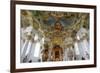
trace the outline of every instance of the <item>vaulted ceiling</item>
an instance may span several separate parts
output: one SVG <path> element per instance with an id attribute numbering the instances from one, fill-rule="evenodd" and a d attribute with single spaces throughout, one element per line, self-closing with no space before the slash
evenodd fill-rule
<path id="1" fill-rule="evenodd" d="M 34 28 L 39 28 L 40 25 L 41 27 L 41 29 L 48 29 L 48 25 L 50 29 L 50 27 L 51 27 L 57 22 L 61 23 L 64 27 L 64 29 L 79 29 L 82 25 L 86 25 L 87 28 L 89 28 L 89 13 L 85 13 L 71 12 L 61 12 L 51 11 L 53 12 L 49 11 L 41 11 L 27 10 L 22 10 L 21 12 L 25 15 L 29 15 L 31 19 L 32 17 L 33 21 L 32 24 Z"/>

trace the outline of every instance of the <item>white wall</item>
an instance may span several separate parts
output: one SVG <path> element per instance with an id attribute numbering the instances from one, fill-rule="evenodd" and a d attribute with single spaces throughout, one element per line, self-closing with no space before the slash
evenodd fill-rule
<path id="1" fill-rule="evenodd" d="M 9 71 L 10 67 L 10 0 L 0 0 L 0 73 L 10 73 L 10 69 Z M 74 69 L 70 69 L 66 70 L 68 69 L 63 70 L 59 70 L 45 71 L 34 72 L 35 73 L 52 73 L 50 72 L 55 73 L 55 72 L 59 73 L 61 72 L 64 73 L 96 73 L 100 72 L 100 52 L 99 54 L 100 50 L 100 45 L 99 47 L 100 43 L 99 45 L 100 41 L 99 43 L 100 37 L 100 33 L 99 35 L 100 27 L 100 19 L 99 21 L 100 17 L 100 13 L 99 15 L 100 11 L 100 1 L 98 0 L 33 0 L 36 1 L 40 1 L 51 2 L 66 3 L 81 4 L 97 5 L 97 25 L 98 23 L 97 28 L 98 29 L 97 32 L 98 30 L 97 34 L 98 32 L 97 38 L 98 36 L 97 43 L 98 43 L 97 46 L 98 44 L 97 49 L 97 56 L 98 54 L 97 59 L 98 62 L 97 63 L 97 68 L 90 68 Z M 30 72 L 30 73 L 34 73 L 32 72 Z"/>

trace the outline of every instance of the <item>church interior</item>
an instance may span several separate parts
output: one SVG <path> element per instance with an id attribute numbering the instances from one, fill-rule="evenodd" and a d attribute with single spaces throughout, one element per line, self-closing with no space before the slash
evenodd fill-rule
<path id="1" fill-rule="evenodd" d="M 70 12 L 50 11 L 46 11 L 28 10 L 21 10 L 20 13 L 20 37 L 21 43 L 20 41 L 21 46 L 20 47 L 20 62 L 23 63 L 41 62 L 47 62 L 64 61 L 68 61 L 85 60 L 89 60 L 90 58 L 89 38 L 89 13 Z"/>

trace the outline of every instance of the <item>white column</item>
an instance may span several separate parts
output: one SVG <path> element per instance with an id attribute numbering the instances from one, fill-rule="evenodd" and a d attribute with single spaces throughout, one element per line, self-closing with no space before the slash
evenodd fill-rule
<path id="1" fill-rule="evenodd" d="M 28 42 L 30 41 L 26 40 L 22 48 L 24 50 L 19 53 L 21 54 L 20 57 L 21 55 L 20 59 L 21 57 L 21 62 L 23 62 L 23 58 L 25 57 L 25 54 L 27 50 L 28 44 Z"/>
<path id="2" fill-rule="evenodd" d="M 49 53 L 49 59 L 48 59 L 50 62 L 51 56 L 52 48 L 50 47 L 48 51 Z"/>

